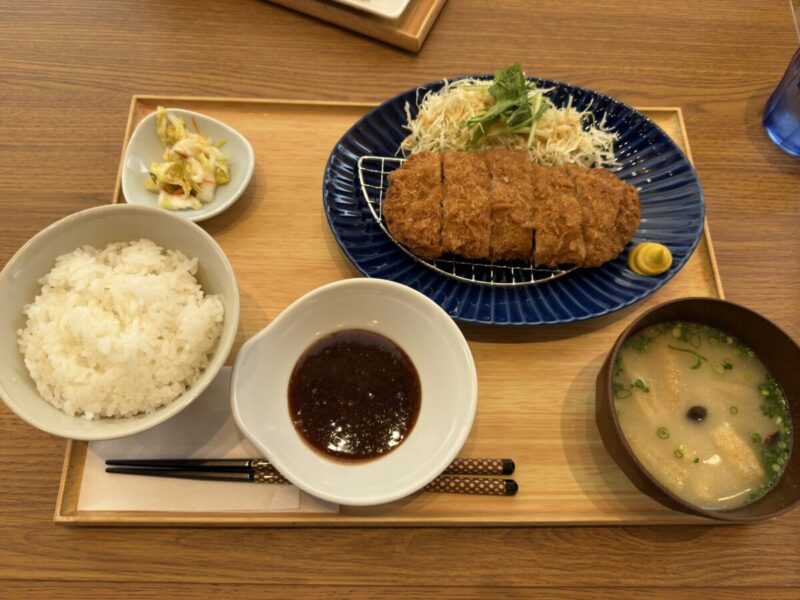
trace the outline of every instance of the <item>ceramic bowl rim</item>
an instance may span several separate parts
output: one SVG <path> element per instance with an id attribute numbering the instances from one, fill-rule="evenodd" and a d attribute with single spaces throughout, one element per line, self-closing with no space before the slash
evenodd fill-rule
<path id="1" fill-rule="evenodd" d="M 189 225 L 189 229 L 194 229 L 211 248 L 221 261 L 232 286 L 231 306 L 234 314 L 226 313 L 218 345 L 206 368 L 194 384 L 174 400 L 154 412 L 157 416 L 115 432 L 99 432 L 76 436 L 64 433 L 46 423 L 34 422 L 20 404 L 12 398 L 5 385 L 0 380 L 0 398 L 15 415 L 33 427 L 54 436 L 81 441 L 102 441 L 123 438 L 140 433 L 162 423 L 180 412 L 195 400 L 208 386 L 222 367 L 234 344 L 240 311 L 240 297 L 237 280 L 232 265 L 219 244 L 210 234 L 194 223 L 163 210 L 135 204 L 109 204 L 89 208 L 72 213 L 46 226 L 23 244 L 0 271 L 0 287 L 11 273 L 36 246 L 60 231 L 72 226 L 75 222 L 85 220 L 104 213 L 125 212 L 146 212 L 157 218 L 171 219 L 181 226 Z M 225 324 L 232 318 L 236 324 L 229 327 L 227 336 Z M 75 415 L 74 420 L 83 418 Z M 40 397 L 41 402 L 48 402 Z"/>

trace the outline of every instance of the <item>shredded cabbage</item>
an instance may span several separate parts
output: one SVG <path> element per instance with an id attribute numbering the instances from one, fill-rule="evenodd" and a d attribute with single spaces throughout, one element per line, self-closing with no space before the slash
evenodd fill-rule
<path id="1" fill-rule="evenodd" d="M 200 132 L 189 132 L 182 118 L 166 111 L 163 107 L 158 107 L 156 114 L 156 133 L 165 149 L 162 156 L 163 162 L 153 162 L 150 166 L 149 176 L 144 185 L 146 189 L 159 194 L 159 206 L 168 210 L 199 209 L 204 204 L 213 201 L 216 186 L 230 182 L 230 172 L 227 158 L 222 154 L 220 147 L 224 144 L 224 140 L 214 143 L 212 138 L 203 136 Z"/>
<path id="2" fill-rule="evenodd" d="M 482 149 L 502 148 L 527 150 L 534 162 L 545 165 L 559 165 L 575 164 L 591 167 L 607 167 L 616 165 L 613 147 L 618 135 L 605 127 L 605 116 L 598 122 L 588 107 L 582 111 L 573 108 L 571 96 L 566 107 L 556 108 L 547 95 L 550 89 L 538 89 L 532 86 L 528 94 L 534 115 L 543 110 L 540 117 L 529 126 L 510 132 L 507 128 L 495 125 L 483 132 L 476 146 Z M 489 91 L 493 81 L 468 78 L 452 82 L 445 80 L 442 88 L 436 92 L 428 92 L 421 100 L 416 118 L 412 118 L 410 103 L 405 104 L 407 120 L 405 127 L 410 133 L 401 144 L 401 150 L 410 154 L 426 151 L 467 150 L 473 148 L 473 141 L 480 118 L 496 101 Z"/>

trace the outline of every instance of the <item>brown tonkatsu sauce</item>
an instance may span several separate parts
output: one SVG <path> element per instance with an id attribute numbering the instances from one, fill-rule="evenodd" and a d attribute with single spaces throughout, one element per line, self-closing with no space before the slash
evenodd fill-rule
<path id="1" fill-rule="evenodd" d="M 336 332 L 320 339 L 305 351 L 294 367 L 288 389 L 290 415 L 296 429 L 312 447 L 330 456 L 347 460 L 361 460 L 379 457 L 391 451 L 405 440 L 414 426 L 420 409 L 421 391 L 419 377 L 413 364 L 404 351 L 390 339 L 366 330 L 352 329 Z"/>

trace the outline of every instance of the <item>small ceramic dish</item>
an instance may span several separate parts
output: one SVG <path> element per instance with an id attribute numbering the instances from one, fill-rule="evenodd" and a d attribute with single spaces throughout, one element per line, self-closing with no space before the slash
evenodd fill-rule
<path id="1" fill-rule="evenodd" d="M 789 510 L 800 502 L 800 458 L 798 452 L 800 437 L 797 416 L 800 412 L 800 347 L 784 332 L 772 322 L 749 309 L 730 302 L 709 298 L 685 298 L 659 305 L 639 316 L 618 338 L 601 369 L 597 379 L 596 398 L 596 420 L 605 448 L 624 473 L 639 490 L 666 506 L 679 511 L 720 520 L 742 522 L 763 520 Z M 789 459 L 782 476 L 771 490 L 759 499 L 738 508 L 727 510 L 710 510 L 693 504 L 675 495 L 650 474 L 634 453 L 622 430 L 615 410 L 612 372 L 616 357 L 626 340 L 641 330 L 666 321 L 689 321 L 705 324 L 725 331 L 739 339 L 756 353 L 783 391 L 793 423 Z"/>
<path id="2" fill-rule="evenodd" d="M 225 143 L 221 150 L 229 159 L 231 179 L 229 183 L 215 187 L 214 200 L 198 209 L 169 211 L 193 221 L 200 221 L 208 219 L 226 210 L 243 194 L 253 175 L 255 162 L 252 146 L 246 138 L 234 129 L 216 119 L 196 112 L 168 107 L 167 111 L 182 117 L 188 129 L 195 132 L 195 123 L 203 135 L 212 137 L 215 141 L 224 139 Z M 127 147 L 123 164 L 121 182 L 123 195 L 128 203 L 158 208 L 158 194 L 148 191 L 144 186 L 151 163 L 161 161 L 164 149 L 156 133 L 156 113 L 154 112 L 144 118 L 135 128 Z"/>
<path id="3" fill-rule="evenodd" d="M 240 429 L 275 466 L 279 472 L 299 488 L 316 497 L 345 505 L 373 505 L 392 501 L 416 492 L 433 480 L 455 459 L 470 432 L 477 405 L 477 375 L 470 349 L 461 331 L 440 307 L 422 294 L 402 285 L 378 279 L 348 279 L 323 286 L 307 294 L 288 307 L 269 325 L 242 346 L 233 368 L 231 397 L 233 414 Z M 395 449 L 379 458 L 365 461 L 340 461 L 318 452 L 302 439 L 291 420 L 288 404 L 288 385 L 293 368 L 304 351 L 318 339 L 338 330 L 355 328 L 368 330 L 390 338 L 404 350 L 416 368 L 421 384 L 420 411 L 416 423 L 407 438 Z"/>
<path id="4" fill-rule="evenodd" d="M 78 440 L 106 440 L 128 436 L 148 429 L 166 420 L 188 406 L 209 385 L 225 362 L 235 340 L 239 318 L 239 292 L 233 269 L 221 248 L 212 237 L 199 226 L 164 210 L 121 204 L 91 208 L 68 216 L 45 228 L 19 249 L 0 273 L 0 295 L 3 299 L 0 323 L 0 397 L 14 413 L 31 425 L 50 434 Z M 170 403 L 147 414 L 121 418 L 104 418 L 92 420 L 66 414 L 42 398 L 29 374 L 18 346 L 17 331 L 25 327 L 24 306 L 32 302 L 40 290 L 39 280 L 52 270 L 57 257 L 85 245 L 101 248 L 113 242 L 134 241 L 146 237 L 164 248 L 179 250 L 189 257 L 198 258 L 197 278 L 205 293 L 219 295 L 225 311 L 221 334 L 207 367 L 194 384 Z"/>

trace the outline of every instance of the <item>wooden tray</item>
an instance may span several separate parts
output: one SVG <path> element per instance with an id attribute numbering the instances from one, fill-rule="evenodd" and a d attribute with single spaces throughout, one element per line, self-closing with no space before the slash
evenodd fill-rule
<path id="1" fill-rule="evenodd" d="M 707 228 L 697 250 L 676 278 L 648 299 L 613 314 L 585 322 L 527 329 L 462 326 L 475 358 L 479 380 L 479 405 L 474 427 L 461 455 L 467 457 L 511 457 L 517 462 L 518 495 L 511 498 L 421 493 L 391 504 L 375 507 L 342 507 L 340 514 L 256 514 L 112 512 L 77 511 L 77 506 L 87 445 L 81 441 L 68 444 L 55 518 L 60 523 L 95 524 L 170 524 L 307 526 L 376 525 L 544 525 L 713 523 L 666 509 L 634 488 L 605 452 L 594 423 L 594 385 L 601 364 L 619 333 L 644 309 L 674 298 L 688 296 L 724 297 Z M 234 266 L 241 290 L 241 322 L 231 361 L 243 342 L 266 325 L 297 297 L 323 284 L 358 274 L 341 252 L 329 230 L 321 200 L 323 170 L 330 151 L 343 133 L 370 108 L 370 104 L 320 103 L 261 100 L 148 97 L 134 97 L 125 139 L 129 139 L 134 126 L 160 104 L 200 111 L 232 125 L 251 141 L 256 155 L 256 171 L 246 194 L 229 210 L 202 224 L 221 244 Z M 679 108 L 643 108 L 645 112 L 691 156 Z M 118 180 L 113 202 L 122 200 Z"/>
<path id="2" fill-rule="evenodd" d="M 419 52 L 428 34 L 444 5 L 447 0 L 412 0 L 402 15 L 396 19 L 391 20 L 341 4 L 325 0 L 269 0 L 275 3 L 337 25 L 413 52 Z"/>

